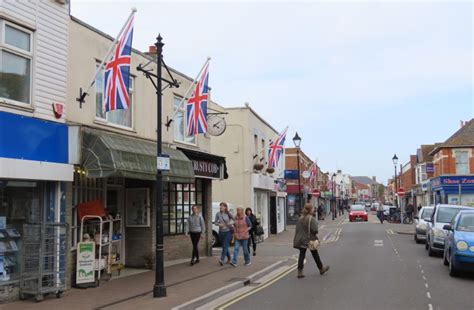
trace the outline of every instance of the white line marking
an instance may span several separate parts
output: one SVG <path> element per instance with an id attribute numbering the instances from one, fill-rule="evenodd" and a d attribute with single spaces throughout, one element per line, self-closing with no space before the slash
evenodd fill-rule
<path id="1" fill-rule="evenodd" d="M 424 276 L 421 277 L 426 281 L 427 281 L 427 278 Z"/>
<path id="2" fill-rule="evenodd" d="M 431 299 L 431 295 L 430 292 L 427 292 L 426 294 L 429 299 Z"/>
<path id="3" fill-rule="evenodd" d="M 433 310 L 433 308 L 432 304 L 428 304 L 428 308 L 429 310 Z"/>
<path id="4" fill-rule="evenodd" d="M 422 268 L 421 273 L 424 274 L 424 270 Z"/>
<path id="5" fill-rule="evenodd" d="M 426 284 L 425 282 L 425 287 L 428 288 L 429 287 L 427 282 Z"/>
<path id="6" fill-rule="evenodd" d="M 422 265 L 420 263 L 419 268 L 422 269 Z"/>

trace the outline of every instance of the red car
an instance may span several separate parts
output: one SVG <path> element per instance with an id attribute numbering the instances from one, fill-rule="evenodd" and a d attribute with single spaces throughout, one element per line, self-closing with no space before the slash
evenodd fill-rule
<path id="1" fill-rule="evenodd" d="M 351 222 L 356 221 L 368 221 L 368 214 L 366 210 L 365 211 L 365 206 L 361 205 L 352 205 L 350 209 L 349 217 L 349 221 Z"/>

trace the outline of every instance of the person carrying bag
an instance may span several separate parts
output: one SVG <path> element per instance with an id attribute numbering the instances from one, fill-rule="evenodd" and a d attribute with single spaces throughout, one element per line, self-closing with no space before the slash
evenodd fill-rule
<path id="1" fill-rule="evenodd" d="M 304 261 L 307 249 L 309 249 L 321 274 L 322 275 L 329 270 L 329 266 L 324 266 L 320 258 L 318 250 L 320 243 L 317 236 L 318 230 L 318 225 L 316 220 L 312 215 L 314 211 L 311 203 L 307 203 L 304 207 L 302 214 L 296 226 L 294 241 L 293 247 L 299 250 L 298 267 L 298 278 L 304 278 L 303 270 L 304 268 Z"/>

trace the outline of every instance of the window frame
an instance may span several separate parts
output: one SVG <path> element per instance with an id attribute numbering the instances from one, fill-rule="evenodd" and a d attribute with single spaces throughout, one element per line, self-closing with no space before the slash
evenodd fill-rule
<path id="1" fill-rule="evenodd" d="M 102 73 L 102 82 L 103 84 L 104 73 L 103 75 L 104 69 L 103 67 L 98 73 L 95 79 L 95 92 L 96 96 L 95 97 L 95 108 L 94 112 L 95 122 L 100 124 L 105 125 L 112 127 L 129 131 L 135 131 L 135 124 L 134 120 L 135 112 L 135 102 L 136 104 L 135 95 L 135 75 L 130 73 L 130 77 L 131 83 L 129 81 L 129 94 L 132 103 L 129 109 L 131 113 L 131 127 L 126 126 L 112 122 L 108 119 L 107 112 L 105 118 L 98 116 L 96 112 L 97 106 L 97 80 L 98 76 Z M 100 65 L 100 61 L 96 60 L 96 71 Z M 103 102 L 103 97 L 102 100 Z"/>
<path id="2" fill-rule="evenodd" d="M 7 98 L 0 97 L 0 103 L 4 103 L 26 108 L 33 108 L 33 89 L 34 67 L 34 31 L 25 27 L 5 19 L 0 18 L 0 30 L 1 34 L 0 39 L 0 63 L 2 62 L 1 58 L 2 52 L 5 51 L 15 55 L 29 60 L 30 62 L 29 99 L 29 103 Z M 9 44 L 5 43 L 6 29 L 7 25 L 12 28 L 16 29 L 29 35 L 30 43 L 30 51 L 27 51 Z"/>
<path id="3" fill-rule="evenodd" d="M 176 136 L 175 134 L 175 130 L 174 125 L 175 127 L 176 123 L 173 118 L 173 141 L 177 143 L 193 146 L 197 146 L 197 136 L 194 136 L 194 142 L 190 142 L 186 141 L 185 140 L 187 136 L 186 133 L 187 115 L 185 105 L 185 101 L 182 106 L 178 108 L 178 107 L 175 106 L 175 100 L 177 99 L 181 101 L 183 97 L 176 94 L 173 94 L 172 112 L 175 117 L 175 113 L 177 109 L 180 114 L 182 111 L 183 115 L 183 140 L 179 140 Z M 187 97 L 183 99 L 187 100 Z"/>

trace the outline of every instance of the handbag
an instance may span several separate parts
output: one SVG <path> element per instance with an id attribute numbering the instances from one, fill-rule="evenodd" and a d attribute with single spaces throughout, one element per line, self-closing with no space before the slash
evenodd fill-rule
<path id="1" fill-rule="evenodd" d="M 255 229 L 255 234 L 258 236 L 260 236 L 264 234 L 264 230 L 262 226 L 258 225 L 257 225 Z"/>
<path id="2" fill-rule="evenodd" d="M 308 249 L 311 251 L 317 250 L 319 248 L 320 244 L 320 243 L 318 239 L 314 240 L 310 240 L 308 244 Z M 308 235 L 310 239 L 311 237 L 310 231 L 311 221 L 311 217 L 309 218 L 308 227 Z"/>

